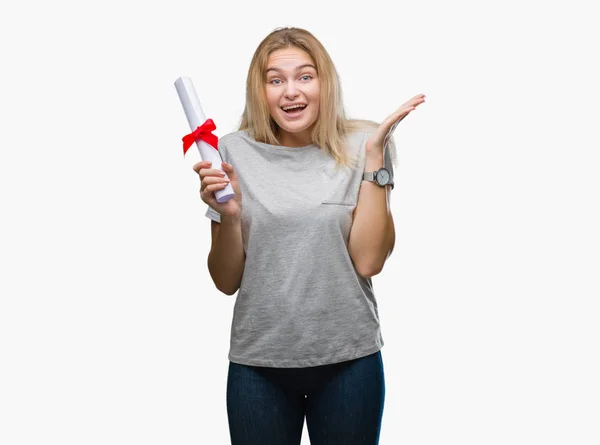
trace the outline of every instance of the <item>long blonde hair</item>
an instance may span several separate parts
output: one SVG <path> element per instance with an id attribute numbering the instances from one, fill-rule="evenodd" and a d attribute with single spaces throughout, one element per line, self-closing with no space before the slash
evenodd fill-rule
<path id="1" fill-rule="evenodd" d="M 373 121 L 347 118 L 343 104 L 341 87 L 339 77 L 331 58 L 321 43 L 309 32 L 303 29 L 291 27 L 275 28 L 259 45 L 254 54 L 249 67 L 246 86 L 246 104 L 238 130 L 247 130 L 257 141 L 275 145 L 280 145 L 275 134 L 278 127 L 270 114 L 266 98 L 265 78 L 268 58 L 274 51 L 291 47 L 296 47 L 306 52 L 312 59 L 315 64 L 320 83 L 320 103 L 319 116 L 312 132 L 312 143 L 327 151 L 336 161 L 336 165 L 355 166 L 358 159 L 349 157 L 345 144 L 345 136 L 355 131 L 366 131 L 378 129 L 379 124 Z M 391 137 L 387 145 L 393 166 L 396 161 L 396 153 L 394 141 Z"/>

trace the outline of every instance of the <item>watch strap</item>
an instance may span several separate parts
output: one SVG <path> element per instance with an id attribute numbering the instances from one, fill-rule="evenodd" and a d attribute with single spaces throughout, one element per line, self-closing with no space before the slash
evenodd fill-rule
<path id="1" fill-rule="evenodd" d="M 363 175 L 363 180 L 374 182 L 376 179 L 376 175 L 377 171 L 373 171 L 375 172 L 364 172 Z"/>

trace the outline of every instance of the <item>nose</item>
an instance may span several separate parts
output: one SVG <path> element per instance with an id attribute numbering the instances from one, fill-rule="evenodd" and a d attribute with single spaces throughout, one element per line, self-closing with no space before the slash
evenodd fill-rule
<path id="1" fill-rule="evenodd" d="M 291 99 L 296 98 L 299 94 L 299 92 L 295 84 L 295 82 L 288 82 L 285 91 L 285 96 Z"/>

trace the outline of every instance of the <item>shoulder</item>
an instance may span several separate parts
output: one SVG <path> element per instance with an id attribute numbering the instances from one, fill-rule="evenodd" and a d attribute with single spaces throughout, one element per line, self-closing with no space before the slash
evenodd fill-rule
<path id="1" fill-rule="evenodd" d="M 247 142 L 252 141 L 250 137 L 246 132 L 242 130 L 232 132 L 228 133 L 223 136 L 219 137 L 219 147 L 222 142 L 226 146 L 235 145 L 235 144 L 243 141 Z"/>
<path id="2" fill-rule="evenodd" d="M 252 144 L 253 140 L 246 132 L 242 130 L 232 132 L 228 133 L 218 138 L 218 149 L 223 155 L 227 155 L 230 153 L 234 153 L 240 149 L 247 146 Z"/>
<path id="3" fill-rule="evenodd" d="M 356 138 L 361 138 L 359 144 L 359 149 L 364 154 L 366 143 L 370 136 L 378 130 L 380 123 L 374 121 L 361 119 L 352 119 L 345 122 L 348 129 L 348 133 L 354 133 Z M 397 162 L 397 154 L 396 145 L 393 134 L 392 134 L 384 151 L 386 159 L 385 160 L 386 167 L 393 168 Z M 351 148 L 353 144 L 349 144 Z"/>
<path id="4" fill-rule="evenodd" d="M 378 128 L 379 124 L 374 121 L 362 119 L 351 119 L 346 121 L 345 125 L 347 130 L 346 136 L 350 147 L 356 146 L 358 150 L 363 150 L 367 140 Z"/>
<path id="5" fill-rule="evenodd" d="M 378 128 L 364 128 L 354 131 L 349 134 L 350 142 L 348 145 L 351 151 L 357 150 L 360 157 L 365 156 L 366 150 L 366 144 L 369 139 Z M 397 162 L 396 144 L 392 135 L 388 142 L 387 146 L 384 149 L 384 165 L 390 170 L 392 171 Z"/>
<path id="6" fill-rule="evenodd" d="M 350 154 L 355 154 L 364 153 L 365 149 L 366 142 L 374 130 L 366 129 L 360 129 L 358 130 L 354 130 L 346 134 L 347 148 Z"/>

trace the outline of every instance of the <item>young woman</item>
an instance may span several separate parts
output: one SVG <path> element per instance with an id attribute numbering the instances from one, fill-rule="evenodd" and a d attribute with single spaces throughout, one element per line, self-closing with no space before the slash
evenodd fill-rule
<path id="1" fill-rule="evenodd" d="M 386 137 L 394 125 L 424 101 L 424 94 L 413 97 L 381 123 L 346 118 L 337 71 L 322 44 L 308 30 L 281 27 L 262 40 L 251 61 L 247 81 L 246 105 L 239 130 L 219 138 L 219 150 L 227 178 L 205 161 L 193 166 L 201 178 L 200 198 L 209 206 L 205 215 L 211 219 L 212 245 L 208 260 L 209 271 L 217 289 L 230 296 L 238 292 L 232 319 L 227 387 L 227 409 L 232 445 L 299 445 L 305 416 L 311 445 L 338 444 L 378 444 L 385 396 L 384 372 L 381 353 L 383 342 L 371 277 L 379 273 L 394 247 L 395 233 L 389 202 L 393 181 L 392 157 L 396 148 Z M 217 203 L 213 193 L 231 182 L 236 197 L 225 203 Z"/>

